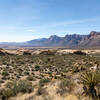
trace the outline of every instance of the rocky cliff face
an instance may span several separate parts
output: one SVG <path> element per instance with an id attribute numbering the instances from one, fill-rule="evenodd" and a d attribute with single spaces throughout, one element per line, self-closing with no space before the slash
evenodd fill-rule
<path id="1" fill-rule="evenodd" d="M 37 46 L 59 46 L 74 47 L 100 47 L 100 32 L 91 31 L 89 35 L 81 35 L 75 34 L 71 35 L 67 35 L 64 37 L 60 37 L 55 35 L 51 36 L 50 37 L 46 39 L 42 39 L 38 42 L 37 42 L 33 40 L 34 41 L 31 41 L 27 42 L 33 45 L 33 46 L 37 44 Z"/>
<path id="2" fill-rule="evenodd" d="M 80 41 L 79 46 L 82 47 L 82 46 L 85 47 L 100 47 L 100 32 L 97 32 L 94 31 L 90 32 L 90 34 L 86 36 L 85 37 L 85 38 Z"/>

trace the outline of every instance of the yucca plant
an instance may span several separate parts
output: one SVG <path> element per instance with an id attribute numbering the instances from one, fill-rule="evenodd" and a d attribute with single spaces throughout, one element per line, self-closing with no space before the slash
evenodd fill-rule
<path id="1" fill-rule="evenodd" d="M 100 83 L 100 77 L 99 72 L 87 72 L 81 75 L 81 81 L 84 87 L 83 86 L 84 92 L 85 93 L 92 97 L 92 98 L 96 98 L 97 96 L 96 86 Z"/>

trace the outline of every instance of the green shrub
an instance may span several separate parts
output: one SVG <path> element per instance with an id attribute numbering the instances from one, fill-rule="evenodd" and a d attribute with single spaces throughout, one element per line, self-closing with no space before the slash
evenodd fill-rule
<path id="1" fill-rule="evenodd" d="M 42 86 L 46 83 L 50 82 L 50 79 L 48 78 L 44 78 L 46 79 L 42 79 L 39 81 L 39 85 Z"/>
<path id="2" fill-rule="evenodd" d="M 28 80 L 19 80 L 21 81 L 16 81 L 7 83 L 6 85 L 7 89 L 3 91 L 3 96 L 6 96 L 8 98 L 12 96 L 14 96 L 21 92 L 22 93 L 31 93 L 33 89 L 32 84 L 33 83 L 26 81 Z"/>
<path id="3" fill-rule="evenodd" d="M 3 96 L 6 96 L 4 97 L 8 98 L 12 96 L 14 96 L 14 94 L 12 90 L 13 89 L 7 89 L 3 91 Z"/>
<path id="4" fill-rule="evenodd" d="M 32 92 L 32 83 L 25 80 L 20 80 L 18 83 L 17 87 L 19 91 L 20 92 L 24 93 L 28 93 Z"/>
<path id="5" fill-rule="evenodd" d="M 3 71 L 2 74 L 4 76 L 8 76 L 10 74 L 6 71 Z"/>
<path id="6" fill-rule="evenodd" d="M 30 72 L 26 71 L 25 70 L 24 75 L 29 75 L 29 73 Z"/>
<path id="7" fill-rule="evenodd" d="M 35 68 L 36 71 L 39 71 L 40 70 L 40 66 L 38 65 L 36 65 Z"/>
<path id="8" fill-rule="evenodd" d="M 29 76 L 28 75 L 27 80 L 32 81 L 36 81 L 36 80 L 33 76 Z"/>

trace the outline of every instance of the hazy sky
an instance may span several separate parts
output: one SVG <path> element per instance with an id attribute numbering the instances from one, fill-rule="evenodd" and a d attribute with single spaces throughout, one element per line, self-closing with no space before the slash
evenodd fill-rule
<path id="1" fill-rule="evenodd" d="M 47 37 L 51 35 L 56 35 L 63 36 L 66 34 L 72 34 L 76 33 L 81 34 L 88 34 L 91 30 L 100 31 L 100 0 L 0 0 L 0 42 L 9 41 L 11 42 L 15 41 L 19 42 L 21 41 L 25 41 L 37 38 Z"/>

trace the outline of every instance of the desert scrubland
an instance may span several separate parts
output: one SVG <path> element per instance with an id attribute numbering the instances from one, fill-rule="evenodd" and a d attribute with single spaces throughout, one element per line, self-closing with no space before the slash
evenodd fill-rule
<path id="1" fill-rule="evenodd" d="M 0 49 L 0 99 L 3 100 L 100 100 L 100 51 L 99 49 L 93 50 L 82 50 L 74 49 L 76 50 L 68 49 L 35 49 L 37 50 L 24 49 L 10 50 Z"/>

